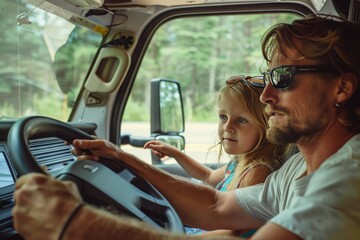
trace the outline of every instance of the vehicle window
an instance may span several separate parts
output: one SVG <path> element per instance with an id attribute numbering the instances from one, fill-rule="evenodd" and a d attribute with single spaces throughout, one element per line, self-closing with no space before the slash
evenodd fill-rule
<path id="1" fill-rule="evenodd" d="M 0 4 L 0 25 L 2 29 L 6 29 L 6 34 L 0 38 L 0 50 L 1 54 L 0 63 L 0 120 L 13 119 L 31 115 L 43 115 L 65 121 L 68 119 L 88 70 L 91 61 L 102 39 L 100 34 L 85 28 L 76 27 L 70 22 L 50 13 L 41 10 L 41 5 L 47 3 L 40 2 L 38 6 L 29 5 L 24 1 L 2 0 Z"/>
<path id="2" fill-rule="evenodd" d="M 208 151 L 217 141 L 217 123 L 218 119 L 214 99 L 215 93 L 223 84 L 228 77 L 241 74 L 256 76 L 265 68 L 260 46 L 261 37 L 269 27 L 278 22 L 289 22 L 300 17 L 293 14 L 277 13 L 265 14 L 211 16 L 193 17 L 173 20 L 160 27 L 155 34 L 148 48 L 137 75 L 131 95 L 127 104 L 123 118 L 122 131 L 140 136 L 150 136 L 150 108 L 149 104 L 150 80 L 156 78 L 164 78 L 176 80 L 181 84 L 185 115 L 185 130 L 184 134 L 186 141 L 185 152 L 199 161 L 205 163 L 217 162 L 218 153 L 214 151 Z M 150 160 L 150 154 L 148 150 L 140 150 L 127 145 L 122 148 L 144 159 Z"/>

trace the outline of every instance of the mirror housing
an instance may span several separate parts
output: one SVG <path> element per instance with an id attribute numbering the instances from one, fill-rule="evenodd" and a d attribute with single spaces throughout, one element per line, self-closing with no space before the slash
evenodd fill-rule
<path id="1" fill-rule="evenodd" d="M 153 79 L 151 82 L 151 134 L 176 134 L 184 132 L 185 129 L 184 124 L 184 117 L 183 104 L 180 85 L 177 81 L 168 79 Z"/>
<path id="2" fill-rule="evenodd" d="M 166 79 L 153 79 L 151 82 L 151 137 L 137 136 L 129 134 L 121 134 L 121 144 L 128 144 L 135 147 L 143 147 L 145 143 L 151 140 L 158 140 L 171 145 L 182 151 L 185 149 L 185 140 L 184 136 L 180 135 L 184 130 L 184 115 L 183 104 L 180 85 L 178 81 Z M 152 153 L 152 164 L 162 164 L 160 159 Z"/>
<path id="3" fill-rule="evenodd" d="M 151 133 L 154 139 L 164 142 L 173 146 L 182 151 L 185 149 L 185 138 L 179 133 L 183 133 L 185 129 L 183 104 L 180 85 L 178 81 L 167 79 L 159 79 L 161 78 L 151 80 Z M 160 164 L 162 163 L 160 159 L 152 153 L 152 164 Z"/>

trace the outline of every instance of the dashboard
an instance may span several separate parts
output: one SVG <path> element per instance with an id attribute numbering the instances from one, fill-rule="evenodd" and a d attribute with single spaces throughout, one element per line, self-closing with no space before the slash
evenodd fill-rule
<path id="1" fill-rule="evenodd" d="M 8 157 L 5 157 L 4 147 L 2 146 L 0 146 L 0 180 L 1 178 L 0 185 L 0 189 L 5 188 L 14 184 L 14 177 L 10 170 L 9 164 L 7 158 Z"/>
<path id="2" fill-rule="evenodd" d="M 11 156 L 8 149 L 7 136 L 10 129 L 14 121 L 7 122 L 0 122 L 0 239 L 4 240 L 17 239 L 22 239 L 13 231 L 12 222 L 11 210 L 14 204 L 13 195 L 15 182 L 17 178 L 17 174 L 11 160 Z M 71 146 L 64 144 L 64 140 L 57 138 L 40 138 L 38 139 L 31 139 L 28 144 L 32 154 L 39 164 L 41 166 L 50 174 L 55 173 L 70 163 L 76 160 L 71 151 Z M 94 135 L 97 127 L 95 123 L 68 123 L 71 125 L 89 134 Z"/>

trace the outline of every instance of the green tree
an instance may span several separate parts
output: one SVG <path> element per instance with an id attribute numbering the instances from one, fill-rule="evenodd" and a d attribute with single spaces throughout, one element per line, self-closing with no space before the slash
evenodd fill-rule
<path id="1" fill-rule="evenodd" d="M 287 14 L 254 14 L 242 15 L 235 15 L 192 17 L 173 20 L 161 26 L 155 34 L 151 42 L 143 61 L 135 83 L 131 99 L 140 105 L 148 101 L 147 95 L 142 92 L 149 90 L 149 81 L 154 78 L 166 78 L 178 80 L 181 84 L 185 103 L 186 116 L 188 120 L 201 121 L 213 116 L 214 102 L 214 93 L 222 86 L 227 77 L 240 74 L 251 75 L 259 75 L 261 70 L 264 70 L 264 61 L 260 49 L 261 37 L 268 28 L 278 22 L 289 22 L 299 16 Z"/>

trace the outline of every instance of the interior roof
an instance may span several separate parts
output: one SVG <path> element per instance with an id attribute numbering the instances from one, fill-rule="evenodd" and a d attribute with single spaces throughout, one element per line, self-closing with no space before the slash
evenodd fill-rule
<path id="1" fill-rule="evenodd" d="M 249 3 L 254 3 L 259 2 L 257 3 L 286 2 L 297 2 L 306 5 L 311 8 L 315 8 L 311 0 L 295 0 L 291 1 L 287 0 L 261 0 L 263 1 L 257 0 L 104 0 L 104 5 L 110 9 L 119 9 L 139 7 L 154 6 L 181 6 L 202 5 L 206 5 L 229 4 L 229 5 L 233 4 L 244 3 L 244 4 Z M 67 1 L 73 1 L 69 0 Z M 319 1 L 314 1 L 317 2 Z"/>

